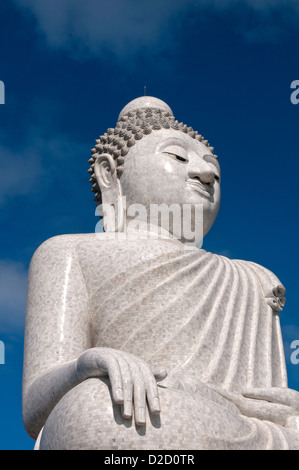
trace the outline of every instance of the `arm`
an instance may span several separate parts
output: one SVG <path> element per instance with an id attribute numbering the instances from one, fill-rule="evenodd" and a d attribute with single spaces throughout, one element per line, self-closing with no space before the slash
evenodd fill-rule
<path id="1" fill-rule="evenodd" d="M 31 437 L 36 438 L 47 417 L 60 398 L 78 382 L 74 374 L 75 362 L 82 352 L 91 347 L 90 332 L 90 315 L 88 297 L 84 280 L 76 251 L 76 236 L 61 236 L 52 238 L 41 245 L 33 256 L 30 267 L 28 285 L 26 315 L 23 378 L 23 419 L 25 428 Z"/>
<path id="2" fill-rule="evenodd" d="M 23 393 L 23 420 L 25 428 L 29 435 L 34 439 L 36 439 L 41 429 L 44 425 L 48 417 L 52 410 L 59 401 L 67 392 L 80 383 L 76 373 L 76 360 L 57 366 L 53 369 L 38 376 L 33 383 L 29 386 L 27 391 Z"/>

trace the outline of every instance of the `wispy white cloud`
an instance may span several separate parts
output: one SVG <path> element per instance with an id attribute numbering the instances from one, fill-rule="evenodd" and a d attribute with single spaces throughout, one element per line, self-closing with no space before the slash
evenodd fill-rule
<path id="1" fill-rule="evenodd" d="M 5 143 L 0 144 L 0 173 L 1 177 L 0 194 L 0 207 L 7 203 L 16 196 L 23 196 L 32 195 L 38 198 L 42 192 L 44 194 L 53 189 L 53 185 L 57 184 L 59 177 L 65 171 L 71 171 L 68 167 L 70 161 L 78 156 L 84 158 L 85 154 L 87 160 L 89 152 L 87 143 L 77 143 L 72 140 L 72 146 L 70 146 L 70 137 L 66 134 L 55 130 L 52 135 L 46 124 L 43 123 L 39 126 L 28 126 L 26 133 L 26 141 L 19 145 L 17 150 Z M 0 142 L 7 142 L 7 138 L 0 134 Z"/>
<path id="2" fill-rule="evenodd" d="M 28 11 L 31 11 L 36 18 L 38 28 L 44 35 L 49 45 L 54 48 L 61 47 L 70 51 L 73 55 L 81 58 L 85 56 L 100 56 L 105 52 L 113 53 L 119 56 L 127 56 L 143 48 L 161 46 L 169 31 L 168 25 L 174 17 L 185 10 L 185 3 L 180 0 L 153 0 L 149 1 L 125 0 L 114 0 L 107 2 L 102 2 L 98 0 L 63 0 L 54 0 L 41 2 L 37 0 L 15 0 L 16 4 Z"/>
<path id="3" fill-rule="evenodd" d="M 241 8 L 257 14 L 257 22 L 249 27 L 243 17 L 240 24 L 232 23 L 232 28 L 238 31 L 248 41 L 270 40 L 282 30 L 289 28 L 290 22 L 299 17 L 299 6 L 297 0 L 191 0 L 187 2 L 183 0 L 153 0 L 149 1 L 125 0 L 111 0 L 107 2 L 96 0 L 50 0 L 46 1 L 34 0 L 14 0 L 15 4 L 26 11 L 31 12 L 36 19 L 37 28 L 44 36 L 49 46 L 55 48 L 62 48 L 69 51 L 74 56 L 81 59 L 85 57 L 101 57 L 106 52 L 125 59 L 136 52 L 141 50 L 145 52 L 169 49 L 175 46 L 179 40 L 175 31 L 178 24 L 182 24 L 186 16 L 191 13 L 196 16 L 201 14 L 202 10 L 213 12 L 226 12 L 231 10 L 234 14 Z M 278 10 L 284 12 L 279 18 L 279 24 L 269 24 L 269 15 Z"/>

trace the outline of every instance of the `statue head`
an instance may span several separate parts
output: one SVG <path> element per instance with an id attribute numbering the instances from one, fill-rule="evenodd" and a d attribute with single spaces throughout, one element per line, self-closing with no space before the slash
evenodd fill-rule
<path id="1" fill-rule="evenodd" d="M 145 96 L 134 100 L 124 107 L 120 114 L 115 129 L 111 128 L 97 140 L 89 162 L 91 166 L 89 170 L 92 190 L 95 194 L 95 201 L 99 204 L 111 204 L 116 207 L 118 197 L 125 196 L 127 207 L 138 203 L 148 210 L 151 204 L 159 205 L 163 204 L 172 205 L 203 205 L 203 237 L 213 225 L 218 212 L 220 201 L 220 167 L 213 148 L 204 137 L 190 127 L 177 121 L 168 105 L 162 101 L 156 98 Z"/>

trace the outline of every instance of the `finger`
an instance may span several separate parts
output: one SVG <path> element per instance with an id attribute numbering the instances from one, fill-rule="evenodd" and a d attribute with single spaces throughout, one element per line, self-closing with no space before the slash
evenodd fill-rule
<path id="1" fill-rule="evenodd" d="M 161 410 L 160 409 L 160 405 L 159 394 L 156 380 L 156 376 L 154 376 L 152 371 L 151 371 L 150 367 L 145 364 L 141 364 L 140 367 L 142 371 L 144 379 L 146 391 L 146 395 L 149 409 L 151 413 L 155 414 L 159 414 Z"/>
<path id="2" fill-rule="evenodd" d="M 130 365 L 133 378 L 133 386 L 134 408 L 134 413 L 135 421 L 136 425 L 143 426 L 146 422 L 146 398 L 145 385 L 143 375 L 140 368 L 136 363 L 132 362 Z"/>
<path id="3" fill-rule="evenodd" d="M 146 395 L 150 412 L 155 415 L 159 414 L 161 410 L 159 397 L 158 390 L 156 382 L 152 384 L 151 380 L 148 380 L 146 388 Z"/>
<path id="4" fill-rule="evenodd" d="M 299 405 L 299 398 L 298 400 L 299 395 L 296 391 L 287 388 L 283 388 L 273 387 L 274 388 L 266 389 L 253 388 L 242 390 L 242 396 L 254 399 L 268 401 L 273 403 L 277 403 L 288 406 L 293 406 L 295 407 Z"/>
<path id="5" fill-rule="evenodd" d="M 249 417 L 254 417 L 258 419 L 270 421 L 284 426 L 287 419 L 293 414 L 290 408 L 284 405 L 262 401 L 254 400 L 247 399 L 247 403 L 240 407 L 240 411 L 244 414 Z"/>
<path id="6" fill-rule="evenodd" d="M 242 390 L 242 395 L 245 397 L 258 400 L 270 401 L 271 402 L 277 402 L 277 396 L 275 400 L 275 395 L 273 390 L 272 389 L 268 389 L 248 388 L 250 389 L 246 389 Z"/>
<path id="7" fill-rule="evenodd" d="M 126 419 L 130 419 L 132 416 L 132 412 L 133 406 L 132 408 L 133 392 L 133 381 L 130 367 L 124 358 L 118 355 L 118 360 L 120 367 L 122 379 L 123 389 L 122 416 Z"/>
<path id="8" fill-rule="evenodd" d="M 107 370 L 109 376 L 111 387 L 112 397 L 115 403 L 119 404 L 123 403 L 123 393 L 122 378 L 119 364 L 117 359 L 110 351 L 109 354 L 102 354 L 98 359 L 98 366 Z"/>

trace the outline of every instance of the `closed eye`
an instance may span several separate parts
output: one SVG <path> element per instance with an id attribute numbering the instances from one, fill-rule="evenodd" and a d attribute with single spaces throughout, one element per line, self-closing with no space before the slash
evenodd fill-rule
<path id="1" fill-rule="evenodd" d="M 187 163 L 188 161 L 188 159 L 179 155 L 173 153 L 167 152 L 163 152 L 163 154 L 168 155 L 173 158 L 183 163 Z"/>

